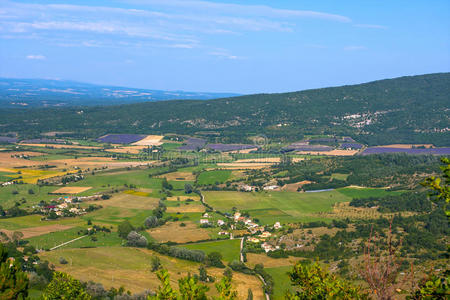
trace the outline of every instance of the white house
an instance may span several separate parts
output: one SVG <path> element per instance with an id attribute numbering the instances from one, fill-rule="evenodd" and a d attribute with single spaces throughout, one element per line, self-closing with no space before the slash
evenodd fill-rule
<path id="1" fill-rule="evenodd" d="M 264 190 L 274 190 L 278 188 L 278 186 L 276 185 L 271 185 L 263 187 Z"/>
<path id="2" fill-rule="evenodd" d="M 200 219 L 200 224 L 209 224 L 209 220 L 207 219 Z"/>
<path id="3" fill-rule="evenodd" d="M 275 228 L 273 229 L 278 229 L 282 228 L 281 224 L 279 223 L 281 222 L 276 222 L 273 227 Z"/>
<path id="4" fill-rule="evenodd" d="M 224 224 L 226 223 L 222 220 L 218 220 L 217 222 L 218 226 L 226 225 Z"/>

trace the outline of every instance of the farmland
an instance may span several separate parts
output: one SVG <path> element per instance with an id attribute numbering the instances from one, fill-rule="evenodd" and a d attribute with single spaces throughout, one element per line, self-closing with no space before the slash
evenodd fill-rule
<path id="1" fill-rule="evenodd" d="M 412 162 L 396 156 L 387 159 L 369 156 L 323 155 L 300 154 L 293 152 L 281 155 L 270 153 L 223 153 L 227 148 L 221 144 L 209 153 L 202 153 L 200 161 L 197 149 L 178 149 L 182 142 L 164 142 L 172 146 L 165 147 L 160 136 L 144 136 L 143 141 L 154 145 L 129 145 L 131 137 L 112 136 L 122 140 L 123 144 L 110 145 L 96 141 L 84 141 L 73 146 L 90 147 L 69 149 L 34 146 L 25 146 L 17 151 L 6 145 L 7 152 L 0 152 L 6 160 L 0 163 L 0 176 L 4 181 L 17 180 L 22 182 L 0 187 L 0 202 L 5 214 L 16 211 L 16 216 L 0 217 L 0 230 L 10 238 L 21 231 L 23 243 L 44 250 L 38 254 L 41 260 L 48 260 L 56 268 L 84 280 L 92 279 L 108 288 L 123 285 L 132 292 L 141 292 L 148 288 L 155 290 L 158 284 L 155 274 L 148 271 L 151 257 L 157 256 L 170 273 L 172 282 L 190 272 L 195 274 L 201 263 L 173 256 L 163 249 L 175 248 L 201 251 L 205 254 L 219 252 L 225 265 L 240 259 L 240 236 L 256 239 L 250 251 L 244 242 L 245 265 L 252 268 L 263 262 L 266 271 L 274 278 L 274 292 L 270 299 L 281 299 L 290 286 L 286 273 L 298 261 L 318 256 L 321 261 L 342 258 L 334 252 L 338 245 L 325 246 L 321 244 L 324 234 L 334 238 L 340 229 L 357 236 L 354 240 L 360 240 L 364 231 L 356 230 L 367 223 L 400 215 L 406 219 L 424 215 L 419 211 L 384 212 L 377 207 L 356 207 L 349 204 L 354 200 L 401 196 L 412 189 L 411 178 L 418 180 L 438 170 L 438 158 L 418 157 Z M 234 271 L 232 284 L 241 293 L 239 299 L 244 298 L 250 286 L 256 299 L 262 299 L 262 283 L 256 276 Z M 128 235 L 119 235 L 119 227 L 128 222 L 146 241 L 147 247 L 131 247 L 128 243 Z M 366 165 L 371 175 L 356 175 L 355 166 Z M 207 272 L 217 278 L 223 276 L 223 270 L 207 266 Z M 268 254 L 276 249 L 290 254 L 280 258 L 273 258 Z M 409 181 L 391 182 L 393 169 L 398 177 L 405 176 Z M 421 175 L 410 176 L 411 164 L 422 171 Z M 156 215 L 159 222 L 146 226 L 147 219 Z M 203 141 L 186 139 L 186 145 L 200 145 Z M 217 294 L 212 283 L 207 283 L 211 288 L 211 295 Z M 264 242 L 271 250 L 267 254 L 262 248 Z M 60 215 L 73 208 L 77 213 Z M 149 148 L 158 151 L 150 155 L 146 152 Z M 60 264 L 62 256 L 69 264 Z M 86 255 L 94 260 L 89 264 Z M 273 227 L 279 221 L 281 228 Z M 61 214 L 51 215 L 52 210 Z M 349 242 L 345 247 L 353 249 Z"/>

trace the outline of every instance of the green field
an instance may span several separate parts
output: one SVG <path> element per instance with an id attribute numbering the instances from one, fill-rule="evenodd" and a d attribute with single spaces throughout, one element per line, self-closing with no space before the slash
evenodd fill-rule
<path id="1" fill-rule="evenodd" d="M 239 260 L 240 254 L 240 245 L 241 239 L 235 239 L 231 240 L 226 240 L 210 242 L 206 242 L 191 244 L 187 244 L 179 247 L 187 248 L 194 250 L 199 250 L 203 251 L 207 254 L 213 252 L 218 252 L 222 254 L 224 261 L 229 262 L 235 260 Z"/>
<path id="2" fill-rule="evenodd" d="M 380 197 L 386 196 L 389 195 L 398 195 L 404 193 L 404 191 L 388 191 L 384 189 L 380 188 L 340 188 L 336 190 L 338 191 L 342 194 L 353 199 L 354 198 Z"/>
<path id="3" fill-rule="evenodd" d="M 312 220 L 310 214 L 321 212 L 331 212 L 333 205 L 337 202 L 351 201 L 350 197 L 336 191 L 332 191 L 313 193 L 283 192 L 254 192 L 246 193 L 242 192 L 214 191 L 208 191 L 203 193 L 207 203 L 217 210 L 224 212 L 230 212 L 233 206 L 240 210 L 244 210 L 249 212 L 251 216 L 258 218 L 263 224 L 272 224 L 277 221 L 284 222 L 291 222 L 308 221 Z"/>
<path id="4" fill-rule="evenodd" d="M 223 183 L 229 179 L 231 175 L 232 171 L 230 170 L 212 170 L 214 171 L 209 171 L 203 172 L 199 175 L 197 180 L 198 184 L 203 185 L 207 185 L 219 183 Z"/>
<path id="5" fill-rule="evenodd" d="M 292 266 L 281 266 L 283 267 L 269 268 L 265 268 L 265 271 L 271 275 L 274 280 L 274 291 L 272 299 L 276 300 L 280 300 L 285 299 L 285 295 L 286 291 L 291 290 L 292 290 L 292 288 L 290 280 L 288 274 L 292 269 Z"/>
<path id="6" fill-rule="evenodd" d="M 84 234 L 78 234 L 79 231 L 86 228 L 80 227 L 75 227 L 67 230 L 54 232 L 38 236 L 32 237 L 27 239 L 29 243 L 39 249 L 48 249 L 56 246 L 81 236 Z M 85 239 L 89 237 L 83 238 Z"/>
<path id="7" fill-rule="evenodd" d="M 56 197 L 54 196 L 47 194 L 60 187 L 52 187 L 46 186 L 38 187 L 37 185 L 29 184 L 18 184 L 14 185 L 11 185 L 0 188 L 0 205 L 5 209 L 9 208 L 15 205 L 15 201 L 21 203 L 25 198 L 26 203 L 21 204 L 20 208 L 26 208 L 39 203 L 42 199 L 46 201 Z M 33 192 L 33 194 L 29 193 L 30 188 Z"/>
<path id="8" fill-rule="evenodd" d="M 142 226 L 145 220 L 148 216 L 152 215 L 152 210 L 132 209 L 128 209 L 120 207 L 114 207 L 105 207 L 101 209 L 94 211 L 83 216 L 82 219 L 86 220 L 91 220 L 94 224 L 117 225 L 125 220 L 129 220 L 134 226 Z"/>

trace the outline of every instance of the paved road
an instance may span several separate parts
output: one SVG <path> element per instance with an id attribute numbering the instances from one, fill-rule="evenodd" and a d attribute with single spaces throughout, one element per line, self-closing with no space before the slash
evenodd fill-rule
<path id="1" fill-rule="evenodd" d="M 69 241 L 61 244 L 49 249 L 50 251 L 53 250 L 54 250 L 67 244 L 71 243 L 75 241 L 83 238 L 87 236 L 88 235 L 84 235 L 84 236 L 79 237 Z"/>

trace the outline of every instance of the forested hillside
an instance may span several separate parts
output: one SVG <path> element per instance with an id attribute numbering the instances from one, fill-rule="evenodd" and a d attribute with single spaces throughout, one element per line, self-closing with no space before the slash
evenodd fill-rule
<path id="1" fill-rule="evenodd" d="M 383 80 L 363 84 L 278 94 L 260 94 L 204 101 L 196 101 L 188 100 L 139 103 L 119 106 L 34 109 L 0 109 L 0 126 L 2 132 L 14 131 L 28 136 L 47 131 L 78 131 L 81 136 L 95 137 L 107 133 L 147 133 L 170 132 L 184 134 L 202 133 L 213 134 L 223 141 L 230 142 L 243 142 L 247 137 L 257 134 L 265 134 L 273 140 L 296 140 L 307 134 L 324 134 L 349 135 L 361 142 L 371 145 L 395 143 L 433 143 L 439 146 L 450 144 L 450 115 L 449 111 L 450 73 L 432 74 Z"/>

